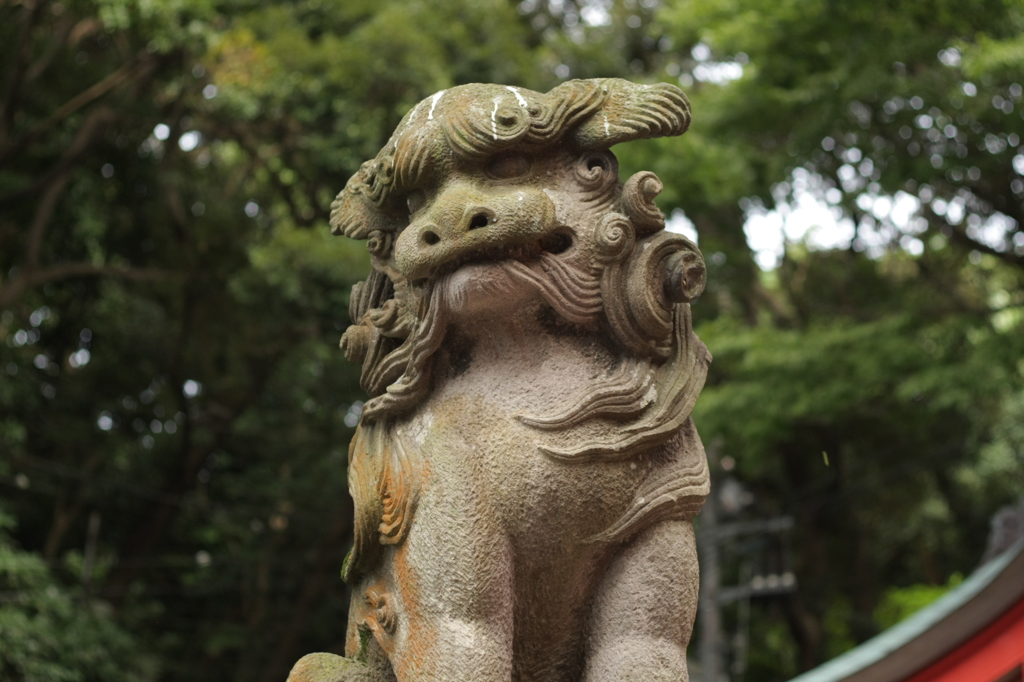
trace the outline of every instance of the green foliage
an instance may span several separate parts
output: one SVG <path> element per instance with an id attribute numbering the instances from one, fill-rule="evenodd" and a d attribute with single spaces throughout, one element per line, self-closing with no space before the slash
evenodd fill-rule
<path id="1" fill-rule="evenodd" d="M 787 679 L 795 676 L 799 672 L 797 647 L 786 624 L 785 619 L 778 609 L 758 609 L 753 612 L 750 632 L 756 634 L 751 643 L 750 653 L 746 661 L 747 665 L 746 676 L 750 679 Z"/>
<path id="2" fill-rule="evenodd" d="M 954 573 L 944 585 L 917 584 L 906 587 L 895 587 L 887 589 L 875 612 L 875 618 L 881 628 L 888 628 L 906 619 L 921 609 L 937 600 L 956 587 L 964 580 L 961 573 Z"/>
<path id="3" fill-rule="evenodd" d="M 695 125 L 683 139 L 646 141 L 618 149 L 623 174 L 652 169 L 665 183 L 661 207 L 681 211 L 695 224 L 710 273 L 708 291 L 694 307 L 699 332 L 716 358 L 695 418 L 705 441 L 735 461 L 734 475 L 754 493 L 753 515 L 790 514 L 796 519 L 791 549 L 798 593 L 755 603 L 747 680 L 780 680 L 875 634 L 956 574 L 972 570 L 981 554 L 990 513 L 1019 496 L 1024 447 L 1024 267 L 1021 57 L 1024 11 L 1018 0 L 931 1 L 914 3 L 722 0 L 605 3 L 484 0 L 239 3 L 70 1 L 0 4 L 0 486 L 19 527 L 2 538 L 4 601 L 0 676 L 29 679 L 279 680 L 306 651 L 342 649 L 347 593 L 337 577 L 351 529 L 344 456 L 359 410 L 358 367 L 344 361 L 335 344 L 346 324 L 349 289 L 369 268 L 363 245 L 327 236 L 329 203 L 361 162 L 374 156 L 410 105 L 440 89 L 478 80 L 545 90 L 570 76 L 679 81 L 692 101 Z M 775 271 L 759 270 L 743 229 L 747 217 L 788 203 L 802 190 L 822 197 L 858 230 L 848 249 L 825 251 L 792 242 Z M 90 600 L 79 592 L 90 515 L 100 517 Z M 901 193 L 921 203 L 912 220 L 899 222 L 875 202 Z"/>
<path id="4" fill-rule="evenodd" d="M 828 3 L 812 0 L 772 3 L 707 0 L 699 3 L 666 2 L 657 10 L 652 26 L 673 44 L 652 65 L 658 75 L 689 81 L 695 121 L 683 163 L 669 156 L 664 140 L 626 158 L 629 168 L 655 167 L 670 188 L 664 199 L 693 220 L 709 263 L 709 290 L 695 308 L 700 334 L 715 356 L 709 383 L 694 413 L 703 437 L 736 461 L 734 473 L 755 493 L 755 514 L 792 514 L 796 519 L 793 562 L 801 590 L 781 605 L 798 649 L 797 666 L 804 670 L 888 626 L 875 610 L 888 585 L 943 584 L 946 575 L 973 570 L 982 553 L 990 514 L 1021 495 L 1021 442 L 1012 431 L 1024 375 L 1022 357 L 1024 151 L 1020 70 L 1014 67 L 1024 23 L 1020 2 Z M 791 203 L 799 192 L 812 192 L 857 230 L 848 250 L 818 252 L 805 243 L 789 243 L 777 271 L 759 275 L 740 232 L 744 217 Z M 875 200 L 898 195 L 915 198 L 922 207 L 910 221 L 899 221 Z M 742 67 L 742 77 L 715 83 L 723 66 Z M 772 672 L 759 667 L 756 679 L 775 679 L 786 673 L 782 664 Z"/>
<path id="5" fill-rule="evenodd" d="M 18 538 L 35 561 L 81 567 L 89 516 L 101 517 L 93 589 L 112 609 L 106 621 L 133 629 L 133 643 L 159 661 L 160 679 L 282 680 L 293 661 L 310 650 L 341 650 L 348 596 L 337 575 L 353 525 L 345 477 L 345 451 L 360 409 L 357 367 L 345 362 L 336 343 L 346 325 L 349 290 L 369 269 L 363 245 L 331 237 L 326 225 L 330 202 L 361 162 L 376 153 L 409 105 L 439 89 L 470 80 L 524 82 L 541 74 L 539 52 L 522 45 L 531 29 L 505 2 L 244 4 L 227 7 L 203 2 L 137 3 L 77 1 L 0 6 L 3 100 L 0 104 L 0 481 L 19 520 Z M 71 590 L 78 574 L 56 574 L 54 588 Z M 112 649 L 105 664 L 116 665 L 120 655 Z M 540 75 L 540 88 L 557 82 Z"/>
<path id="6" fill-rule="evenodd" d="M 45 562 L 37 555 L 17 548 L 7 533 L 14 524 L 11 518 L 0 511 L 0 677 L 13 682 L 94 682 L 141 681 L 157 679 L 156 660 L 144 653 L 137 640 L 116 621 L 108 605 L 100 601 L 90 600 L 78 591 L 65 588 L 51 573 Z"/>

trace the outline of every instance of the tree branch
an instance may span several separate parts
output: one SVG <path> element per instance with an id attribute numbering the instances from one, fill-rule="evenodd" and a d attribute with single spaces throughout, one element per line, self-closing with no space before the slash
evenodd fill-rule
<path id="1" fill-rule="evenodd" d="M 150 73 L 156 64 L 152 58 L 148 58 L 139 63 L 125 65 L 105 78 L 69 100 L 46 119 L 9 147 L 0 151 L 0 162 L 12 156 L 65 119 L 79 109 L 101 97 L 112 90 L 128 82 L 141 79 Z"/>
<path id="2" fill-rule="evenodd" d="M 25 84 L 30 84 L 47 70 L 64 47 L 76 25 L 72 20 L 64 20 L 54 33 L 56 35 L 43 55 L 27 69 L 24 79 Z M 87 19 L 79 22 L 78 27 L 91 21 L 97 28 L 101 26 L 97 19 Z"/>
<path id="3" fill-rule="evenodd" d="M 24 267 L 27 272 L 37 269 L 44 234 L 52 216 L 60 196 L 69 182 L 70 174 L 67 170 L 60 173 L 53 179 L 41 198 L 39 202 L 30 227 L 26 249 Z"/>
<path id="4" fill-rule="evenodd" d="M 9 136 L 12 123 L 27 65 L 31 50 L 32 30 L 45 0 L 39 0 L 27 4 L 23 12 L 23 21 L 19 31 L 21 40 L 17 48 L 13 71 L 0 115 L 0 146 L 5 144 Z"/>
<path id="5" fill-rule="evenodd" d="M 56 171 L 37 206 L 29 231 L 23 267 L 26 278 L 31 278 L 33 273 L 37 270 L 44 236 L 60 198 L 70 179 L 70 171 L 68 167 L 61 168 L 59 163 Z M 65 160 L 78 156 L 90 145 L 98 130 L 108 121 L 114 118 L 113 112 L 104 108 L 94 111 L 83 125 L 65 156 Z"/>
<path id="6" fill-rule="evenodd" d="M 342 505 L 334 516 L 334 519 L 319 548 L 312 570 L 308 575 L 303 592 L 296 602 L 291 617 L 283 635 L 278 640 L 276 651 L 265 671 L 263 682 L 272 682 L 286 676 L 292 665 L 298 657 L 296 649 L 310 612 L 328 586 L 329 579 L 336 575 L 334 571 L 339 567 L 342 542 L 352 525 L 352 512 L 348 505 Z"/>
<path id="7" fill-rule="evenodd" d="M 50 182 L 61 173 L 70 169 L 100 135 L 105 127 L 117 120 L 117 115 L 111 108 L 103 107 L 94 110 L 82 125 L 73 141 L 59 161 L 30 185 L 5 196 L 0 197 L 0 206 L 9 205 L 32 194 Z"/>
<path id="8" fill-rule="evenodd" d="M 1001 251 L 979 241 L 968 235 L 965 224 L 955 225 L 934 213 L 928 206 L 924 205 L 922 211 L 930 224 L 937 224 L 943 228 L 951 241 L 961 246 L 994 256 L 1009 265 L 1024 270 L 1024 256 L 1018 255 L 1011 250 Z"/>
<path id="9" fill-rule="evenodd" d="M 120 268 L 96 266 L 88 263 L 69 263 L 40 270 L 39 265 L 45 234 L 61 196 L 69 183 L 71 175 L 70 168 L 74 161 L 85 152 L 106 125 L 117 117 L 111 109 L 103 107 L 92 112 L 80 128 L 74 140 L 60 162 L 35 185 L 49 183 L 36 207 L 29 229 L 21 272 L 0 288 L 0 307 L 10 306 L 30 287 L 48 281 L 76 275 L 115 275 L 136 279 L 142 271 Z"/>
<path id="10" fill-rule="evenodd" d="M 247 392 L 228 406 L 220 405 L 219 415 L 214 415 L 212 407 L 217 403 L 208 403 L 207 411 L 213 416 L 209 437 L 203 439 L 204 445 L 195 445 L 188 442 L 192 440 L 192 420 L 188 419 L 182 445 L 183 461 L 180 468 L 172 467 L 166 471 L 163 492 L 171 499 L 180 500 L 195 487 L 198 473 L 211 453 L 222 447 L 238 419 L 261 394 L 269 378 L 289 345 L 278 350 L 252 373 L 253 383 Z M 132 547 L 136 556 L 143 557 L 157 552 L 169 526 L 181 509 L 181 505 L 162 503 L 140 514 L 128 546 Z M 120 563 L 112 570 L 105 589 L 106 598 L 117 608 L 121 606 L 131 586 L 140 573 L 140 563 Z"/>
<path id="11" fill-rule="evenodd" d="M 131 281 L 183 280 L 188 277 L 187 273 L 153 268 L 132 268 L 113 266 L 99 266 L 88 263 L 64 263 L 42 269 L 25 272 L 16 276 L 0 289 L 0 308 L 9 307 L 21 297 L 29 288 L 48 282 L 75 277 L 94 276 L 119 278 Z"/>

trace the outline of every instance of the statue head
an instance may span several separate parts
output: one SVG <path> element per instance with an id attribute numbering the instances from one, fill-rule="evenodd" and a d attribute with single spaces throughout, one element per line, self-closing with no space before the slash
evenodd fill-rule
<path id="1" fill-rule="evenodd" d="M 369 279 L 354 289 L 350 311 L 353 323 L 341 341 L 348 358 L 363 362 L 362 385 L 373 397 L 364 410 L 364 419 L 382 419 L 403 414 L 427 389 L 430 359 L 448 327 L 534 300 L 544 300 L 564 323 L 586 329 L 605 328 L 626 353 L 657 364 L 670 356 L 675 345 L 674 308 L 699 296 L 705 283 L 704 263 L 696 246 L 686 238 L 664 231 L 664 217 L 653 202 L 663 186 L 654 174 L 643 171 L 622 182 L 611 146 L 632 140 L 683 134 L 690 123 L 689 105 L 681 90 L 668 84 L 638 85 L 616 79 L 569 81 L 544 94 L 509 86 L 474 84 L 444 90 L 420 102 L 404 118 L 383 150 L 351 178 L 332 206 L 331 223 L 334 233 L 366 241 L 374 269 Z"/>

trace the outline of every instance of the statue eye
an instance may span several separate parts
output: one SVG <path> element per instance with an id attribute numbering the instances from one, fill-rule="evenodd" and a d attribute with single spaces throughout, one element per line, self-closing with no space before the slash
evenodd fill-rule
<path id="1" fill-rule="evenodd" d="M 421 190 L 415 190 L 409 194 L 406 201 L 410 216 L 422 209 L 426 202 L 426 194 Z"/>
<path id="2" fill-rule="evenodd" d="M 487 174 L 491 177 L 497 179 L 509 179 L 524 176 L 529 170 L 530 165 L 528 159 L 524 156 L 520 154 L 511 153 L 500 155 L 495 157 L 488 163 L 487 170 Z"/>

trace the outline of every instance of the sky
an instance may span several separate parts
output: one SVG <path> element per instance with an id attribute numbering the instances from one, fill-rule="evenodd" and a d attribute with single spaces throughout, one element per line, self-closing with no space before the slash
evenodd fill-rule
<path id="1" fill-rule="evenodd" d="M 916 256 L 923 251 L 923 243 L 916 237 L 924 228 L 918 224 L 917 214 L 921 205 L 917 197 L 901 192 L 893 196 L 863 194 L 858 200 L 859 207 L 874 219 L 862 225 L 858 235 L 851 219 L 843 216 L 840 209 L 828 201 L 833 198 L 828 190 L 823 192 L 820 178 L 803 169 L 796 169 L 790 181 L 792 196 L 779 202 L 771 211 L 753 202 L 745 202 L 746 221 L 744 231 L 757 263 L 764 271 L 772 270 L 780 263 L 787 243 L 806 243 L 808 247 L 818 250 L 850 247 L 852 239 L 857 239 L 856 248 L 880 255 L 893 238 L 898 238 L 903 249 Z M 666 229 L 686 235 L 699 244 L 699 237 L 692 223 L 681 210 L 676 210 L 668 218 Z M 946 210 L 958 210 L 954 205 Z"/>

